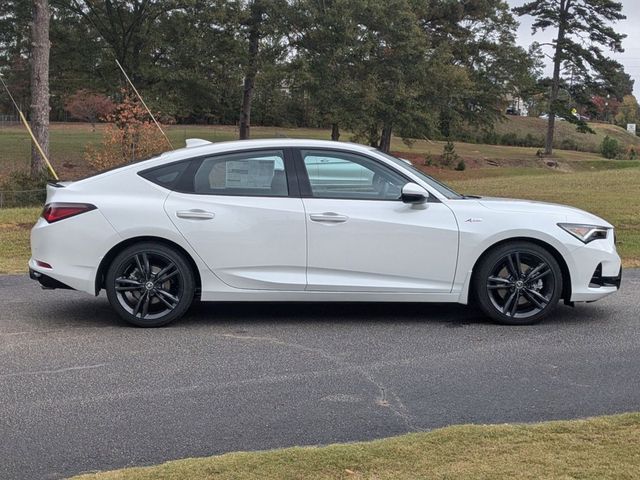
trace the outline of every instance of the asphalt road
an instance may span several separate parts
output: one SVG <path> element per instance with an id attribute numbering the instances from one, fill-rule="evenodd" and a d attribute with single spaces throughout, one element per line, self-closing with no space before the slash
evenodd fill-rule
<path id="1" fill-rule="evenodd" d="M 41 290 L 25 277 L 0 277 L 0 479 L 53 479 L 87 471 L 157 463 L 171 459 L 235 451 L 371 439 L 452 424 L 536 421 L 640 410 L 640 269 L 625 271 L 622 291 L 610 298 L 574 309 L 562 306 L 551 321 L 532 327 L 503 327 L 484 322 L 477 312 L 458 305 L 383 304 L 198 304 L 184 320 L 167 328 L 151 330 L 131 328 L 116 319 L 103 295 L 97 299 L 78 292 Z"/>

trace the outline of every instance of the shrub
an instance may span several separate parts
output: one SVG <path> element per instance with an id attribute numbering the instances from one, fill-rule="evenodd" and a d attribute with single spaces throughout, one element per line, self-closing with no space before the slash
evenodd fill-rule
<path id="1" fill-rule="evenodd" d="M 444 144 L 442 159 L 442 164 L 446 166 L 450 166 L 454 164 L 459 158 L 455 150 L 455 145 L 451 141 L 447 141 L 445 145 Z"/>
<path id="2" fill-rule="evenodd" d="M 519 145 L 519 141 L 517 133 L 513 132 L 509 132 L 504 134 L 503 134 L 500 139 L 500 143 L 501 145 L 512 146 L 517 146 Z"/>
<path id="3" fill-rule="evenodd" d="M 492 145 L 496 145 L 500 143 L 500 138 L 498 134 L 494 131 L 489 131 L 484 133 L 484 135 L 481 139 L 480 143 L 481 143 Z"/>
<path id="4" fill-rule="evenodd" d="M 17 171 L 8 175 L 5 180 L 0 183 L 0 207 L 17 207 L 35 205 L 42 205 L 46 197 L 46 188 L 47 178 L 44 176 L 33 178 L 27 172 Z"/>
<path id="5" fill-rule="evenodd" d="M 613 159 L 617 157 L 620 153 L 620 147 L 618 142 L 616 139 L 612 138 L 607 135 L 603 140 L 601 146 L 601 152 L 604 157 L 608 159 Z"/>
<path id="6" fill-rule="evenodd" d="M 638 154 L 637 150 L 633 147 L 630 147 L 630 148 L 627 155 L 629 160 L 637 160 L 638 158 Z"/>
<path id="7" fill-rule="evenodd" d="M 559 148 L 565 150 L 573 150 L 578 151 L 580 148 L 579 144 L 574 140 L 570 138 L 566 138 L 561 141 Z"/>
<path id="8" fill-rule="evenodd" d="M 154 156 L 167 150 L 167 146 L 163 137 L 144 108 L 137 99 L 123 92 L 125 94 L 122 102 L 115 107 L 114 113 L 107 116 L 106 120 L 113 123 L 105 129 L 102 144 L 97 147 L 90 145 L 85 152 L 85 158 L 91 166 L 98 170 L 108 169 Z"/>
<path id="9" fill-rule="evenodd" d="M 464 171 L 466 168 L 466 164 L 464 160 L 465 159 L 460 159 L 460 160 L 455 168 L 456 171 Z"/>

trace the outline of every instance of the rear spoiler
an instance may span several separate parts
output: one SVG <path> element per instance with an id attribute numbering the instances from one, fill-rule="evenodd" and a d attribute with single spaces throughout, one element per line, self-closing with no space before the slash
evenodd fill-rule
<path id="1" fill-rule="evenodd" d="M 48 181 L 47 183 L 47 187 L 52 186 L 50 187 L 57 188 L 64 188 L 74 182 L 72 181 Z"/>

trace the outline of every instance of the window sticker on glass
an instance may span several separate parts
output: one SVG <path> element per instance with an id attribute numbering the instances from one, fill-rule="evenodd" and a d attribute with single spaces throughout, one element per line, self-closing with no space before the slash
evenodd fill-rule
<path id="1" fill-rule="evenodd" d="M 273 177 L 275 164 L 274 160 L 267 160 L 248 159 L 244 160 L 236 160 L 226 162 L 226 188 L 270 188 Z"/>

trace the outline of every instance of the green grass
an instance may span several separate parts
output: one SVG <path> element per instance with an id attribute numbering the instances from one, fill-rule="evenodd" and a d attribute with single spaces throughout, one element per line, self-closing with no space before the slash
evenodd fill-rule
<path id="1" fill-rule="evenodd" d="M 100 144 L 105 125 L 98 124 L 95 133 L 89 124 L 77 123 L 53 123 L 50 129 L 50 157 L 55 169 L 61 178 L 78 179 L 91 172 L 82 157 L 88 144 Z M 0 176 L 14 170 L 25 170 L 29 168 L 30 150 L 30 139 L 23 126 L 0 127 Z M 184 146 L 186 138 L 201 138 L 212 141 L 225 141 L 237 139 L 238 135 L 237 128 L 230 126 L 180 126 L 164 126 L 175 149 Z M 287 129 L 275 127 L 252 127 L 252 137 L 257 138 L 285 137 L 330 139 L 330 132 L 317 129 Z"/>
<path id="2" fill-rule="evenodd" d="M 41 208 L 16 208 L 12 209 L 0 209 L 0 274 L 15 273 L 25 272 L 27 269 L 27 263 L 30 256 L 29 235 L 30 230 L 42 210 Z"/>
<path id="3" fill-rule="evenodd" d="M 575 479 L 592 480 L 637 478 L 640 471 L 640 414 L 626 414 L 584 420 L 552 422 L 528 425 L 457 426 L 370 442 L 319 447 L 293 448 L 262 452 L 234 453 L 206 458 L 178 460 L 156 466 L 135 468 L 73 477 L 77 480 L 215 480 L 250 479 L 270 480 L 295 479 L 459 479 L 488 480 L 515 479 Z"/>
<path id="4" fill-rule="evenodd" d="M 591 212 L 604 218 L 617 227 L 618 249 L 626 267 L 640 267 L 640 167 L 624 169 L 520 176 L 516 179 L 513 175 L 479 178 L 472 178 L 474 170 L 457 179 L 449 179 L 449 183 L 461 192 L 480 195 L 530 199 L 571 205 Z"/>
<path id="5" fill-rule="evenodd" d="M 105 125 L 100 123 L 94 133 L 90 125 L 81 123 L 53 123 L 50 132 L 50 155 L 54 166 L 63 179 L 77 179 L 91 173 L 83 158 L 86 145 L 100 143 Z M 493 162 L 498 162 L 501 166 L 513 168 L 523 167 L 546 169 L 545 163 L 536 157 L 537 148 L 484 145 L 456 142 L 456 152 L 473 167 L 486 167 Z M 11 171 L 28 168 L 30 149 L 30 139 L 22 126 L 0 127 L 0 177 Z M 186 138 L 202 138 L 213 141 L 237 140 L 237 128 L 232 126 L 213 126 L 175 125 L 165 127 L 174 147 L 183 146 Z M 640 166 L 640 162 L 606 161 L 599 154 L 556 149 L 553 160 L 558 161 L 562 170 L 581 170 L 587 168 L 618 168 L 635 164 Z M 598 146 L 606 133 L 617 138 L 625 145 L 640 145 L 640 138 L 632 136 L 622 129 L 611 125 L 592 124 L 598 135 L 579 134 L 570 125 L 560 122 L 557 134 L 559 139 L 572 138 L 581 143 L 597 142 Z M 290 137 L 297 138 L 330 139 L 329 130 L 270 127 L 252 127 L 252 138 Z M 399 138 L 393 138 L 392 150 L 402 153 L 419 163 L 423 162 L 426 155 L 437 156 L 442 153 L 444 143 L 419 140 L 408 146 Z M 535 118 L 509 117 L 495 128 L 499 131 L 515 131 L 520 135 L 528 132 L 541 133 L 544 129 L 545 121 Z M 346 131 L 341 138 L 347 142 L 352 138 Z"/>

